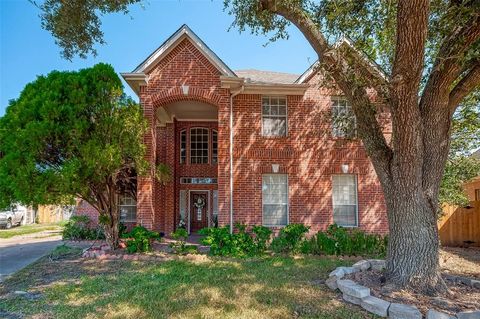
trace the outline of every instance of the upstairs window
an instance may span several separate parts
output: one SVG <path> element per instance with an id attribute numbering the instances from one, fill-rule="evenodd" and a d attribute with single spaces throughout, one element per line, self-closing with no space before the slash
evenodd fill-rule
<path id="1" fill-rule="evenodd" d="M 126 195 L 121 195 L 119 201 L 120 221 L 123 222 L 136 222 L 136 202 L 134 198 L 130 196 Z"/>
<path id="2" fill-rule="evenodd" d="M 187 149 L 187 139 L 186 130 L 182 130 L 180 133 L 180 164 L 184 164 L 186 163 Z"/>
<path id="3" fill-rule="evenodd" d="M 287 135 L 287 105 L 285 97 L 271 97 L 267 96 L 262 98 L 262 135 L 266 137 L 283 137 Z"/>
<path id="4" fill-rule="evenodd" d="M 343 97 L 333 97 L 332 100 L 332 129 L 333 127 L 332 136 L 337 137 L 352 138 L 356 136 L 356 119 L 351 106 L 347 99 Z"/>
<path id="5" fill-rule="evenodd" d="M 218 162 L 218 135 L 217 131 L 213 130 L 212 131 L 212 164 L 217 164 Z"/>
<path id="6" fill-rule="evenodd" d="M 190 164 L 208 164 L 209 152 L 209 129 L 205 128 L 192 128 L 190 131 Z"/>

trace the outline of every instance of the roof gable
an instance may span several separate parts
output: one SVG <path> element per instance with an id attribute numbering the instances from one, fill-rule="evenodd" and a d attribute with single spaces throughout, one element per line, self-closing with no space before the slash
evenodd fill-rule
<path id="1" fill-rule="evenodd" d="M 147 73 L 153 69 L 157 63 L 163 59 L 170 52 L 185 39 L 188 38 L 193 45 L 219 70 L 222 75 L 229 76 L 236 76 L 234 72 L 198 37 L 186 24 L 184 24 L 145 60 L 141 64 L 136 67 L 132 73 Z"/>
<path id="2" fill-rule="evenodd" d="M 379 74 L 385 79 L 388 79 L 386 73 L 382 70 L 380 66 L 373 61 L 363 52 L 359 50 L 353 45 L 352 41 L 345 37 L 341 39 L 333 45 L 336 49 L 342 46 L 347 46 L 352 49 L 354 53 L 362 59 L 370 69 Z M 306 83 L 313 75 L 317 73 L 318 69 L 319 62 L 318 60 L 310 66 L 294 83 Z"/>

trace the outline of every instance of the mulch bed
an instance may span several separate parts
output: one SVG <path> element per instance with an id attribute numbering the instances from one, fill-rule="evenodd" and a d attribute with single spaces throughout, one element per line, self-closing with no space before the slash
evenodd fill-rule
<path id="1" fill-rule="evenodd" d="M 344 278 L 350 279 L 361 285 L 368 287 L 371 291 L 371 295 L 391 302 L 414 305 L 424 314 L 430 309 L 435 309 L 452 315 L 458 312 L 470 310 L 479 310 L 480 289 L 468 286 L 462 283 L 446 279 L 445 281 L 450 291 L 450 295 L 431 297 L 414 291 L 402 290 L 395 290 L 393 286 L 386 284 L 384 274 L 382 271 L 369 270 L 371 271 L 359 272 L 348 275 Z"/>

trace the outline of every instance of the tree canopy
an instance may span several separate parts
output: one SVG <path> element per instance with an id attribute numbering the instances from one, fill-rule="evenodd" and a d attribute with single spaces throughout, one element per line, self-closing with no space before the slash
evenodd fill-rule
<path id="1" fill-rule="evenodd" d="M 143 137 L 146 127 L 141 107 L 123 94 L 121 81 L 111 66 L 104 64 L 98 64 L 93 67 L 73 72 L 54 71 L 45 76 L 40 76 L 24 88 L 18 99 L 12 100 L 7 108 L 5 116 L 0 119 L 0 151 L 3 155 L 0 161 L 0 202 L 5 206 L 17 201 L 28 205 L 53 204 L 71 201 L 76 197 L 83 199 L 97 209 L 107 224 L 113 219 L 118 218 L 116 208 L 118 195 L 126 193 L 136 197 L 136 182 L 137 174 L 142 174 L 149 167 L 144 159 L 145 151 Z"/>

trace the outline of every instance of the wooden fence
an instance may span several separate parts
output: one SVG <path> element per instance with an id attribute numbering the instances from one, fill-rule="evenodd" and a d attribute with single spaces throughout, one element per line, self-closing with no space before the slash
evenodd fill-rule
<path id="1" fill-rule="evenodd" d="M 443 246 L 480 246 L 480 201 L 470 202 L 470 208 L 466 208 L 446 205 L 443 209 L 444 214 L 438 222 L 440 239 Z"/>
<path id="2" fill-rule="evenodd" d="M 67 206 L 46 205 L 44 206 L 39 206 L 37 213 L 38 222 L 43 224 L 44 223 L 54 223 L 69 219 L 73 211 L 71 207 Z"/>

